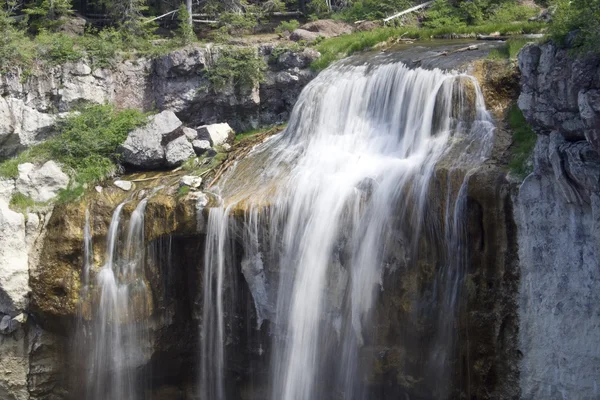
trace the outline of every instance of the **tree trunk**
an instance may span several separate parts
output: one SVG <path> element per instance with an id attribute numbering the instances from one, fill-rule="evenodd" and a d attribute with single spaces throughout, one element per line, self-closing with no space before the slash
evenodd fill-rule
<path id="1" fill-rule="evenodd" d="M 186 0 L 186 6 L 188 14 L 188 21 L 187 21 L 190 26 L 193 26 L 192 9 L 192 1 L 194 0 Z"/>

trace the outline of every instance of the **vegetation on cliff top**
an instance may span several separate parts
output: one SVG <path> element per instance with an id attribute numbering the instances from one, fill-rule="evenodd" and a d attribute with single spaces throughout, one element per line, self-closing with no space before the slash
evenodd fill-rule
<path id="1" fill-rule="evenodd" d="M 600 54 L 600 0 L 557 0 L 554 4 L 555 10 L 550 28 L 550 35 L 559 43 L 570 47 L 577 48 L 583 52 L 589 52 Z"/>
<path id="2" fill-rule="evenodd" d="M 41 163 L 51 159 L 61 163 L 72 177 L 73 189 L 102 180 L 116 173 L 119 160 L 117 149 L 125 140 L 130 131 L 146 123 L 147 119 L 145 114 L 136 110 L 116 110 L 112 105 L 93 105 L 84 108 L 59 122 L 57 126 L 57 135 L 21 153 L 16 157 L 0 163 L 0 176 L 14 178 L 18 177 L 18 165 L 27 162 Z"/>

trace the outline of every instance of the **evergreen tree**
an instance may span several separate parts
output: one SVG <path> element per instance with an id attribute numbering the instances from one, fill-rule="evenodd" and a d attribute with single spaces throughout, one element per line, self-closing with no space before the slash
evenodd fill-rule
<path id="1" fill-rule="evenodd" d="M 30 16 L 32 22 L 31 26 L 35 31 L 41 28 L 53 30 L 57 28 L 61 25 L 61 18 L 72 14 L 72 7 L 71 0 L 37 0 L 30 3 L 23 11 Z"/>

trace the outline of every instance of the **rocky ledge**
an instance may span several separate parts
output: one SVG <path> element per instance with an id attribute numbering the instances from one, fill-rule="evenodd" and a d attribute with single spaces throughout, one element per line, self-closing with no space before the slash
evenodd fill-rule
<path id="1" fill-rule="evenodd" d="M 120 108 L 132 108 L 148 111 L 172 110 L 186 124 L 193 127 L 226 121 L 239 132 L 286 121 L 300 91 L 316 75 L 309 66 L 320 54 L 309 48 L 293 51 L 270 44 L 264 44 L 254 48 L 258 57 L 262 57 L 268 66 L 262 82 L 255 82 L 252 87 L 242 88 L 231 85 L 216 90 L 209 81 L 207 72 L 214 64 L 220 55 L 219 47 L 189 47 L 152 59 L 139 59 L 119 63 L 109 68 L 95 67 L 91 61 L 69 63 L 40 71 L 14 69 L 0 75 L 0 158 L 10 156 L 25 148 L 42 141 L 53 133 L 53 126 L 58 118 L 84 104 L 98 104 L 111 103 Z"/>

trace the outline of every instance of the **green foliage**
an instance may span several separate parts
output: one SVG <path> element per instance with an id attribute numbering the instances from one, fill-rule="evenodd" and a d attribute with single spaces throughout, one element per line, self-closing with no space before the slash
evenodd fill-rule
<path id="1" fill-rule="evenodd" d="M 551 36 L 560 44 L 566 44 L 567 35 L 574 31 L 574 37 L 569 44 L 585 52 L 600 53 L 600 12 L 600 0 L 557 0 L 553 5 L 556 10 L 553 16 L 550 31 Z"/>
<path id="2" fill-rule="evenodd" d="M 501 47 L 491 50 L 488 58 L 493 59 L 503 59 L 516 60 L 518 54 L 522 47 L 524 47 L 527 43 L 531 43 L 533 41 L 530 39 L 516 38 L 510 38 Z"/>
<path id="3" fill-rule="evenodd" d="M 529 18 L 537 14 L 537 8 L 518 4 L 517 0 L 503 0 L 499 1 L 487 0 L 461 0 L 454 2 L 450 2 L 446 0 L 436 0 L 434 4 L 429 8 L 425 14 L 423 22 L 423 26 L 427 28 L 440 28 L 453 26 L 474 25 L 479 25 L 485 23 L 511 23 L 519 21 L 525 21 Z"/>
<path id="4" fill-rule="evenodd" d="M 263 58 L 259 56 L 255 48 L 229 47 L 224 47 L 220 51 L 213 65 L 206 70 L 207 77 L 216 90 L 220 90 L 228 85 L 232 85 L 236 88 L 252 88 L 257 82 L 261 82 L 264 78 L 264 71 L 266 68 L 266 64 Z"/>
<path id="5" fill-rule="evenodd" d="M 465 22 L 461 20 L 460 15 L 457 8 L 453 7 L 447 0 L 436 0 L 427 11 L 425 14 L 423 21 L 423 27 L 433 29 L 437 29 L 452 26 L 458 27 L 465 25 Z"/>
<path id="6" fill-rule="evenodd" d="M 66 118 L 59 123 L 57 129 L 59 133 L 45 142 L 33 147 L 14 158 L 0 163 L 0 176 L 10 177 L 14 178 L 18 176 L 18 165 L 25 162 L 41 163 L 50 159 L 56 160 L 69 170 L 76 183 L 74 187 L 67 190 L 62 196 L 66 198 L 77 194 L 80 186 L 97 181 L 102 180 L 116 172 L 116 165 L 119 161 L 117 150 L 118 146 L 123 143 L 130 131 L 146 123 L 146 116 L 138 110 L 129 110 L 117 111 L 112 105 L 93 105 L 82 109 L 77 113 Z"/>
<path id="7" fill-rule="evenodd" d="M 182 3 L 177 14 L 178 20 L 179 20 L 177 33 L 183 44 L 186 45 L 194 41 L 196 37 L 194 31 L 193 25 L 190 22 L 191 15 L 189 13 L 184 3 Z"/>
<path id="8" fill-rule="evenodd" d="M 186 195 L 190 192 L 190 187 L 186 185 L 183 185 L 179 187 L 177 194 L 180 197 L 182 197 Z"/>
<path id="9" fill-rule="evenodd" d="M 371 48 L 377 44 L 395 38 L 402 36 L 406 38 L 412 38 L 424 40 L 428 40 L 436 36 L 440 36 L 454 33 L 457 34 L 488 34 L 491 32 L 500 32 L 500 34 L 513 33 L 531 33 L 538 32 L 545 27 L 545 23 L 519 22 L 521 23 L 501 24 L 486 24 L 478 26 L 470 26 L 464 25 L 443 27 L 432 29 L 427 29 L 411 27 L 386 27 L 364 32 L 356 32 L 352 34 L 337 37 L 324 40 L 315 47 L 321 53 L 321 57 L 312 63 L 312 68 L 316 70 L 321 70 L 328 66 L 332 62 L 360 51 Z"/>
<path id="10" fill-rule="evenodd" d="M 344 9 L 341 13 L 342 18 L 348 21 L 352 22 L 360 20 L 379 20 L 410 7 L 415 4 L 409 0 L 355 0 L 351 2 L 350 6 Z"/>
<path id="11" fill-rule="evenodd" d="M 219 16 L 218 21 L 221 27 L 224 27 L 228 34 L 233 34 L 237 35 L 250 33 L 256 26 L 258 22 L 256 16 L 249 13 L 224 12 Z"/>
<path id="12" fill-rule="evenodd" d="M 58 203 L 67 203 L 75 201 L 81 197 L 84 194 L 85 188 L 83 185 L 76 184 L 66 189 L 61 189 L 58 193 L 56 201 Z"/>
<path id="13" fill-rule="evenodd" d="M 72 14 L 72 7 L 71 0 L 38 0 L 29 4 L 23 11 L 28 14 L 32 22 L 31 26 L 36 30 L 41 29 L 45 29 L 56 30 L 62 23 L 61 18 Z"/>
<path id="14" fill-rule="evenodd" d="M 290 33 L 299 28 L 300 24 L 297 20 L 293 20 L 289 21 L 282 21 L 276 29 L 276 33 L 282 34 L 286 33 Z"/>
<path id="15" fill-rule="evenodd" d="M 509 165 L 510 170 L 516 175 L 523 178 L 531 172 L 531 164 L 529 160 L 535 146 L 537 140 L 537 136 L 530 127 L 518 106 L 515 104 L 510 109 L 507 116 L 508 122 L 513 134 L 513 143 L 511 149 L 511 159 Z"/>
<path id="16" fill-rule="evenodd" d="M 75 47 L 75 41 L 73 37 L 63 33 L 51 33 L 42 28 L 37 37 L 35 43 L 37 52 L 37 56 L 54 64 L 59 64 L 72 61 L 76 61 L 83 57 L 83 53 Z"/>
<path id="17" fill-rule="evenodd" d="M 304 46 L 299 42 L 294 42 L 290 44 L 285 43 L 283 44 L 278 44 L 271 52 L 269 59 L 269 63 L 276 63 L 280 56 L 286 53 L 291 52 L 299 52 L 303 50 Z"/>
<path id="18" fill-rule="evenodd" d="M 92 30 L 88 30 L 80 41 L 81 46 L 84 48 L 86 54 L 91 60 L 94 65 L 101 67 L 107 67 L 111 66 L 117 54 L 124 46 L 122 35 L 119 31 L 112 27 L 110 28 L 106 28 L 100 31 Z"/>
<path id="19" fill-rule="evenodd" d="M 11 197 L 9 204 L 9 207 L 14 211 L 20 212 L 22 213 L 26 213 L 30 210 L 36 205 L 34 200 L 30 197 L 18 192 Z"/>
<path id="20" fill-rule="evenodd" d="M 74 171 L 79 182 L 84 183 L 101 180 L 115 172 L 115 164 L 120 160 L 116 152 L 119 145 L 123 143 L 129 132 L 139 126 L 143 125 L 146 121 L 145 115 L 138 110 L 130 110 L 116 111 L 112 105 L 95 105 L 82 109 L 78 115 L 74 115 L 66 119 L 59 124 L 60 135 L 46 142 L 51 157 Z"/>
<path id="21" fill-rule="evenodd" d="M 491 10 L 488 20 L 495 23 L 508 23 L 516 21 L 525 21 L 532 17 L 536 16 L 539 12 L 538 8 L 525 5 L 521 5 L 515 2 L 510 1 L 506 1 Z"/>
<path id="22" fill-rule="evenodd" d="M 3 10 L 0 10 L 0 33 L 2 36 L 0 43 L 0 72 L 6 71 L 9 67 L 17 65 L 30 65 L 35 57 L 36 50 L 34 45 L 31 40 L 27 37 L 24 30 L 18 28 L 10 18 L 9 14 Z"/>

